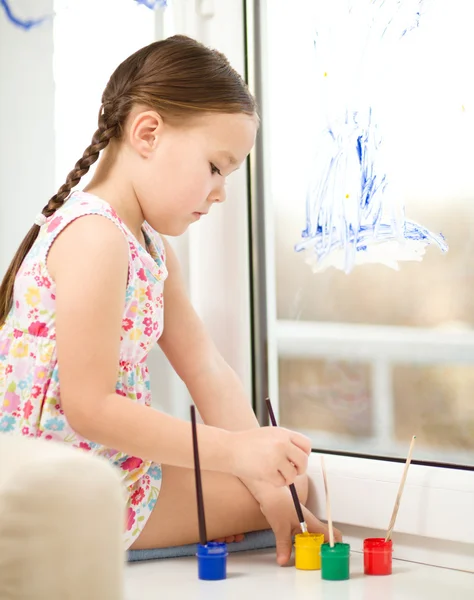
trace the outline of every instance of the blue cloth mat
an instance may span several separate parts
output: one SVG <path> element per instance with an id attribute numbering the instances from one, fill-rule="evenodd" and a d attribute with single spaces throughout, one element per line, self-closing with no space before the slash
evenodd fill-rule
<path id="1" fill-rule="evenodd" d="M 156 549 L 138 550 L 132 550 L 128 552 L 127 562 L 141 561 L 179 557 L 194 556 L 196 552 L 196 543 L 188 545 Z M 272 530 L 261 531 L 246 533 L 243 541 L 228 544 L 228 551 L 233 552 L 264 549 L 275 547 L 275 537 Z"/>

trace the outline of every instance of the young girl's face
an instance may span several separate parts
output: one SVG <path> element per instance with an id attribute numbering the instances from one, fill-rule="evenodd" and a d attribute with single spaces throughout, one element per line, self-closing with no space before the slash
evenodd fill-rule
<path id="1" fill-rule="evenodd" d="M 258 125 L 256 118 L 244 114 L 208 113 L 177 127 L 160 120 L 154 129 L 151 120 L 147 131 L 145 116 L 143 134 L 145 140 L 153 144 L 150 151 L 136 153 L 137 160 L 131 174 L 133 188 L 145 219 L 155 230 L 167 235 L 180 235 L 192 224 L 208 213 L 214 203 L 225 201 L 225 179 L 243 163 L 254 144 Z"/>

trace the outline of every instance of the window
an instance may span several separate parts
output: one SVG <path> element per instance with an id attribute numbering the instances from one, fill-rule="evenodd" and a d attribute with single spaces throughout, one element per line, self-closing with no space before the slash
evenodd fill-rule
<path id="1" fill-rule="evenodd" d="M 472 447 L 452 447 L 453 429 L 462 440 L 470 443 L 468 394 L 473 359 L 472 320 L 469 303 L 471 233 L 467 198 L 472 197 L 472 151 L 464 144 L 472 139 L 472 85 L 467 62 L 469 50 L 467 1 L 453 0 L 438 46 L 426 45 L 423 65 L 429 64 L 429 52 L 437 52 L 439 71 L 446 79 L 438 84 L 425 73 L 422 89 L 408 61 L 398 63 L 411 74 L 411 95 L 397 94 L 400 113 L 391 133 L 394 143 L 412 107 L 413 90 L 417 90 L 419 138 L 411 137 L 398 163 L 400 184 L 412 183 L 413 196 L 407 199 L 407 211 L 432 229 L 444 231 L 451 248 L 445 257 L 430 247 L 422 264 L 404 264 L 399 274 L 382 267 L 358 268 L 348 277 L 332 270 L 313 275 L 293 249 L 304 224 L 304 180 L 307 116 L 314 107 L 302 93 L 312 49 L 312 28 L 306 12 L 314 0 L 196 2 L 172 0 L 164 13 L 137 6 L 132 0 L 85 0 L 78 2 L 56 0 L 54 30 L 54 90 L 52 69 L 53 35 L 47 25 L 27 34 L 0 22 L 0 42 L 8 45 L 5 57 L 25 55 L 34 67 L 25 78 L 22 63 L 2 62 L 2 80 L 7 82 L 1 101 L 3 160 L 0 164 L 1 211 L 0 260 L 4 268 L 55 182 L 59 186 L 89 142 L 95 127 L 102 89 L 111 71 L 122 58 L 144 44 L 176 32 L 188 34 L 224 52 L 243 75 L 247 53 L 250 79 L 258 82 L 263 106 L 262 136 L 251 160 L 252 232 L 250 236 L 247 175 L 243 168 L 228 181 L 228 201 L 174 243 L 195 306 L 219 348 L 250 390 L 252 365 L 256 381 L 265 376 L 265 353 L 268 349 L 271 396 L 283 422 L 310 431 L 316 448 L 404 456 L 411 430 L 406 411 L 423 424 L 437 416 L 433 406 L 449 420 L 437 426 L 433 447 L 420 437 L 416 456 L 472 465 Z M 397 525 L 397 557 L 472 570 L 474 484 L 472 471 L 414 465 L 410 470 Z M 402 467 L 398 462 L 329 455 L 326 461 L 330 480 L 334 517 L 357 550 L 354 527 L 382 529 L 387 525 Z M 157 350 L 150 360 L 154 404 L 176 415 L 188 419 L 188 392 Z M 407 278 L 428 278 L 433 271 L 445 282 L 434 289 L 436 313 L 425 310 L 431 300 L 422 288 L 417 299 L 417 311 L 410 310 L 400 289 Z M 432 133 L 430 112 L 465 97 L 464 111 L 452 110 L 453 120 L 437 121 L 436 140 L 450 139 L 454 150 L 440 155 L 446 162 L 438 162 L 438 146 L 426 147 L 423 139 Z M 379 295 L 390 285 L 398 295 L 377 314 L 355 291 L 367 283 L 375 278 Z M 323 497 L 318 457 L 314 452 L 309 469 L 319 500 Z M 263 343 L 251 356 L 250 290 L 255 302 L 253 335 Z M 442 171 L 450 174 L 457 212 L 448 210 L 447 186 Z M 436 18 L 444 2 L 432 0 L 431 35 L 437 37 Z M 438 403 L 418 402 L 418 408 L 430 406 L 430 413 L 414 411 L 414 392 Z M 29 176 L 19 178 L 15 162 L 19 158 Z M 440 412 L 448 393 L 453 395 L 449 413 Z M 408 52 L 412 52 L 423 39 L 421 26 Z M 321 501 L 310 506 L 321 519 L 325 517 Z M 262 153 L 265 159 L 264 190 L 260 185 Z M 249 240 L 252 247 L 253 283 L 249 271 Z M 264 244 L 267 263 L 257 259 Z M 427 106 L 418 108 L 430 89 Z M 268 341 L 262 326 L 268 317 Z M 35 102 L 31 105 L 30 90 L 35 90 Z M 446 320 L 460 320 L 456 328 Z M 461 417 L 465 434 L 459 436 Z M 433 203 L 422 200 L 428 192 Z M 449 378 L 457 384 L 446 387 Z"/>
<path id="2" fill-rule="evenodd" d="M 262 3 L 262 51 L 265 81 L 263 89 L 265 185 L 267 228 L 267 259 L 269 311 L 269 337 L 275 346 L 270 366 L 271 395 L 279 400 L 280 424 L 310 434 L 315 448 L 364 454 L 404 457 L 412 434 L 417 434 L 416 459 L 470 466 L 474 461 L 474 293 L 474 259 L 471 252 L 474 241 L 474 172 L 472 165 L 474 86 L 466 75 L 474 44 L 469 28 L 470 2 L 458 0 L 450 5 L 438 0 L 422 5 L 419 24 L 388 51 L 382 47 L 384 66 L 362 57 L 380 78 L 373 87 L 366 78 L 373 75 L 354 60 L 354 45 L 332 44 L 326 61 L 328 73 L 319 73 L 315 55 L 329 49 L 323 42 L 347 24 L 348 2 L 328 0 L 322 3 L 299 0 L 291 5 L 279 0 Z M 305 202 L 309 181 L 324 153 L 313 159 L 320 129 L 325 126 L 328 111 L 332 122 L 352 107 L 372 104 L 376 108 L 391 187 L 404 201 L 408 217 L 445 236 L 450 250 L 444 255 L 436 246 L 428 247 L 422 262 L 401 262 L 399 272 L 379 264 L 358 265 L 349 275 L 332 267 L 314 274 L 302 255 L 294 251 L 306 223 Z M 338 94 L 326 95 L 321 80 L 338 74 L 338 67 L 351 59 L 361 81 L 342 78 L 332 89 Z M 405 6 L 419 3 L 371 3 L 391 7 L 397 17 Z M 360 84 L 370 88 L 367 98 L 354 100 L 354 90 L 361 95 Z M 363 23 L 355 36 L 366 35 Z"/>
<path id="3" fill-rule="evenodd" d="M 467 33 L 468 3 L 461 0 L 448 4 L 438 0 L 422 4 L 431 11 L 409 47 L 395 54 L 395 68 L 382 63 L 381 91 L 390 90 L 385 106 L 386 140 L 391 149 L 392 178 L 403 192 L 408 215 L 434 231 L 443 231 L 451 247 L 448 255 L 441 255 L 436 248 L 429 248 L 422 263 L 404 263 L 398 273 L 379 265 L 358 266 L 349 276 L 333 269 L 314 274 L 294 250 L 305 224 L 305 196 L 314 165 L 311 161 L 318 107 L 310 75 L 314 50 L 312 10 L 320 8 L 326 17 L 332 10 L 380 5 L 377 1 L 365 3 L 301 0 L 290 4 L 282 0 L 246 0 L 250 82 L 262 106 L 262 132 L 251 162 L 252 285 L 255 400 L 260 419 L 265 420 L 264 394 L 271 393 L 281 423 L 309 433 L 316 449 L 310 459 L 311 489 L 309 507 L 319 517 L 325 519 L 319 452 L 330 454 L 325 461 L 331 488 L 333 519 L 339 523 L 353 550 L 361 550 L 364 537 L 384 534 L 390 518 L 413 428 L 419 438 L 414 459 L 422 462 L 411 466 L 396 526 L 396 558 L 472 571 L 474 529 L 470 526 L 474 492 L 472 417 L 472 404 L 467 399 L 474 361 L 473 314 L 469 307 L 472 232 L 469 200 L 474 190 L 469 143 L 474 129 L 469 109 L 474 98 L 472 83 L 463 75 L 472 40 Z M 402 2 L 380 2 L 387 7 L 410 5 Z M 450 528 L 438 527 L 450 513 Z"/>

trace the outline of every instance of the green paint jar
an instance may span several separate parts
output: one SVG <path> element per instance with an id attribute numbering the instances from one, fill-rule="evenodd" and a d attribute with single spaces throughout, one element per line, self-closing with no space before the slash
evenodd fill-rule
<path id="1" fill-rule="evenodd" d="M 321 569 L 322 579 L 334 581 L 348 580 L 350 577 L 350 545 L 346 543 L 337 543 L 331 548 L 330 544 L 326 543 L 321 546 Z"/>

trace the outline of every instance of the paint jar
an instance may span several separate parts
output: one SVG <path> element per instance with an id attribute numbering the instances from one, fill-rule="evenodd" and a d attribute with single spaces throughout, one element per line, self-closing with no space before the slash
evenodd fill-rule
<path id="1" fill-rule="evenodd" d="M 366 575 L 390 575 L 392 572 L 392 554 L 393 550 L 392 543 L 392 539 L 386 542 L 384 538 L 368 538 L 364 540 L 364 571 Z"/>
<path id="2" fill-rule="evenodd" d="M 204 580 L 221 580 L 226 578 L 226 569 L 228 552 L 227 551 L 227 543 L 209 542 L 205 545 L 197 544 L 198 574 L 199 579 Z"/>
<path id="3" fill-rule="evenodd" d="M 324 541 L 324 534 L 304 533 L 295 535 L 295 567 L 300 570 L 317 570 L 321 569 L 321 555 L 320 557 L 321 546 Z"/>
<path id="4" fill-rule="evenodd" d="M 335 543 L 332 549 L 329 543 L 324 543 L 321 547 L 321 571 L 322 579 L 334 581 L 347 580 L 350 576 L 350 545 L 346 543 Z"/>

